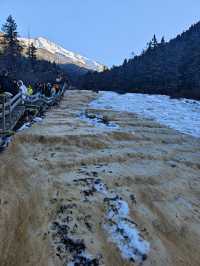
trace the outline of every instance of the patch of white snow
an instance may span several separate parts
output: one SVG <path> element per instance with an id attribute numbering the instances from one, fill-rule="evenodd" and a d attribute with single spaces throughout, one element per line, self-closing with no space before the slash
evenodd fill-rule
<path id="1" fill-rule="evenodd" d="M 104 229 L 108 232 L 110 240 L 118 247 L 121 253 L 123 258 L 135 262 L 141 262 L 146 260 L 148 254 L 150 249 L 150 243 L 144 240 L 139 231 L 136 224 L 133 222 L 129 216 L 129 207 L 127 202 L 123 200 L 116 194 L 112 192 L 111 194 L 107 187 L 107 186 L 100 181 L 99 181 L 94 184 L 95 189 L 99 192 L 105 196 L 104 201 L 107 205 L 107 209 L 106 220 L 104 225 Z"/>
<path id="2" fill-rule="evenodd" d="M 146 259 L 150 249 L 150 244 L 145 240 L 141 236 L 137 228 L 135 223 L 131 221 L 128 215 L 129 213 L 129 209 L 128 204 L 124 201 L 119 199 L 117 200 L 108 202 L 108 207 L 109 209 L 107 215 L 107 221 L 104 226 L 107 232 L 109 233 L 111 241 L 115 243 L 121 252 L 123 257 L 128 260 L 141 262 Z"/>
<path id="3" fill-rule="evenodd" d="M 200 103 L 199 101 L 183 99 L 172 99 L 168 96 L 156 95 L 139 94 L 129 93 L 123 95 L 112 92 L 101 92 L 100 97 L 91 103 L 90 106 L 97 109 L 109 109 L 117 111 L 123 111 L 135 113 L 154 120 L 162 124 L 186 134 L 188 134 L 196 137 L 200 137 Z"/>

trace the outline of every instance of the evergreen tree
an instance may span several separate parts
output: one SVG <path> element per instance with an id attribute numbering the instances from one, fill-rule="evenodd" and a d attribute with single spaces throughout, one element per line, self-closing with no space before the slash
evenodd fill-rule
<path id="1" fill-rule="evenodd" d="M 128 62 L 126 58 L 123 63 L 123 66 L 126 66 Z"/>
<path id="2" fill-rule="evenodd" d="M 147 43 L 147 49 L 146 50 L 144 49 L 142 53 L 143 54 L 147 53 L 145 52 L 152 49 L 153 49 L 153 45 L 152 40 L 151 41 Z"/>
<path id="3" fill-rule="evenodd" d="M 146 51 L 148 51 L 155 49 L 157 46 L 158 48 L 158 43 L 155 33 L 152 39 L 153 40 L 149 40 L 151 41 L 147 43 L 147 48 L 145 52 L 145 49 L 142 54 L 145 54 Z"/>
<path id="4" fill-rule="evenodd" d="M 28 57 L 32 63 L 36 60 L 37 60 L 37 49 L 32 42 L 31 45 L 29 45 L 27 52 Z"/>
<path id="5" fill-rule="evenodd" d="M 17 61 L 17 59 L 22 56 L 21 55 L 22 48 L 19 42 L 18 38 L 17 25 L 15 21 L 11 15 L 7 18 L 7 19 L 5 24 L 2 26 L 2 30 L 4 34 L 5 43 L 4 54 L 7 60 L 8 68 L 14 68 Z"/>
<path id="6" fill-rule="evenodd" d="M 161 44 L 160 42 L 161 45 L 165 45 L 166 42 L 165 41 L 164 35 L 161 40 Z"/>
<path id="7" fill-rule="evenodd" d="M 136 55 L 134 51 L 131 53 L 131 58 L 134 58 Z"/>
<path id="8" fill-rule="evenodd" d="M 57 69 L 57 64 L 56 66 L 55 60 L 52 64 L 53 69 Z"/>
<path id="9" fill-rule="evenodd" d="M 152 47 L 153 49 L 157 47 L 158 45 L 158 43 L 155 33 L 151 42 L 152 43 Z"/>
<path id="10" fill-rule="evenodd" d="M 103 68 L 103 72 L 108 70 L 107 66 L 104 65 Z"/>

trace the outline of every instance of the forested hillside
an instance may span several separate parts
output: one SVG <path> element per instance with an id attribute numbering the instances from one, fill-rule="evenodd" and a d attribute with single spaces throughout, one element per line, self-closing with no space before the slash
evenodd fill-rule
<path id="1" fill-rule="evenodd" d="M 8 72 L 8 79 L 17 79 L 17 80 L 21 79 L 25 82 L 31 83 L 38 82 L 47 82 L 55 81 L 56 78 L 58 74 L 62 72 L 58 65 L 44 60 L 39 60 L 37 57 L 37 50 L 35 46 L 30 42 L 28 47 L 25 50 L 18 38 L 19 36 L 16 21 L 10 15 L 5 23 L 2 27 L 2 32 L 0 35 L 0 75 L 2 75 L 2 72 Z"/>
<path id="2" fill-rule="evenodd" d="M 114 67 L 101 73 L 87 73 L 81 81 L 79 85 L 80 87 L 85 89 L 106 90 L 112 90 L 122 92 L 135 92 L 155 94 L 165 94 L 176 97 L 185 97 L 197 99 L 200 99 L 200 22 L 191 26 L 190 29 L 184 32 L 168 42 L 165 42 L 163 37 L 160 43 L 157 41 L 156 36 L 149 42 L 146 49 L 140 55 L 128 60 L 125 59 L 123 65 L 118 67 Z"/>

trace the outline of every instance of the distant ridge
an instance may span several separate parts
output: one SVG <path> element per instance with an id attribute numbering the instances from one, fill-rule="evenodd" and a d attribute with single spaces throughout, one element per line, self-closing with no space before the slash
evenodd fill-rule
<path id="1" fill-rule="evenodd" d="M 26 48 L 31 43 L 35 44 L 34 45 L 38 50 L 38 58 L 41 59 L 47 60 L 51 62 L 54 62 L 61 65 L 71 65 L 71 67 L 74 65 L 86 70 L 88 70 L 100 72 L 104 70 L 104 65 L 103 65 L 78 54 L 67 50 L 61 46 L 47 39 L 42 37 L 38 37 L 38 38 L 31 39 L 25 38 L 19 38 L 19 39 L 22 43 L 22 45 Z"/>
<path id="2" fill-rule="evenodd" d="M 97 74 L 90 73 L 84 77 L 80 86 L 85 89 L 106 90 L 111 90 L 121 92 L 132 92 L 152 94 L 162 94 L 169 95 L 173 97 L 183 97 L 196 99 L 200 100 L 200 22 L 192 25 L 189 29 L 168 42 L 163 39 L 159 42 L 155 35 L 141 54 L 129 60 L 125 59 L 122 65 Z"/>

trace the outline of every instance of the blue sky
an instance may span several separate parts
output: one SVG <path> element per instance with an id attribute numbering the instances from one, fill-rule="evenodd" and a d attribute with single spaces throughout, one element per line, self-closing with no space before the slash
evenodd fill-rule
<path id="1" fill-rule="evenodd" d="M 131 52 L 139 53 L 145 47 L 147 42 L 151 39 L 154 33 L 160 38 L 163 34 L 167 39 L 174 37 L 179 33 L 186 29 L 192 24 L 200 20 L 200 0 L 106 0 L 31 0 L 0 0 L 0 23 L 1 25 L 9 14 L 13 15 L 18 23 L 20 35 L 26 38 L 29 30 L 32 37 L 41 36 L 46 37 L 64 46 L 66 49 L 74 51 L 105 64 L 109 66 L 120 64 L 124 58 L 131 56 Z"/>

